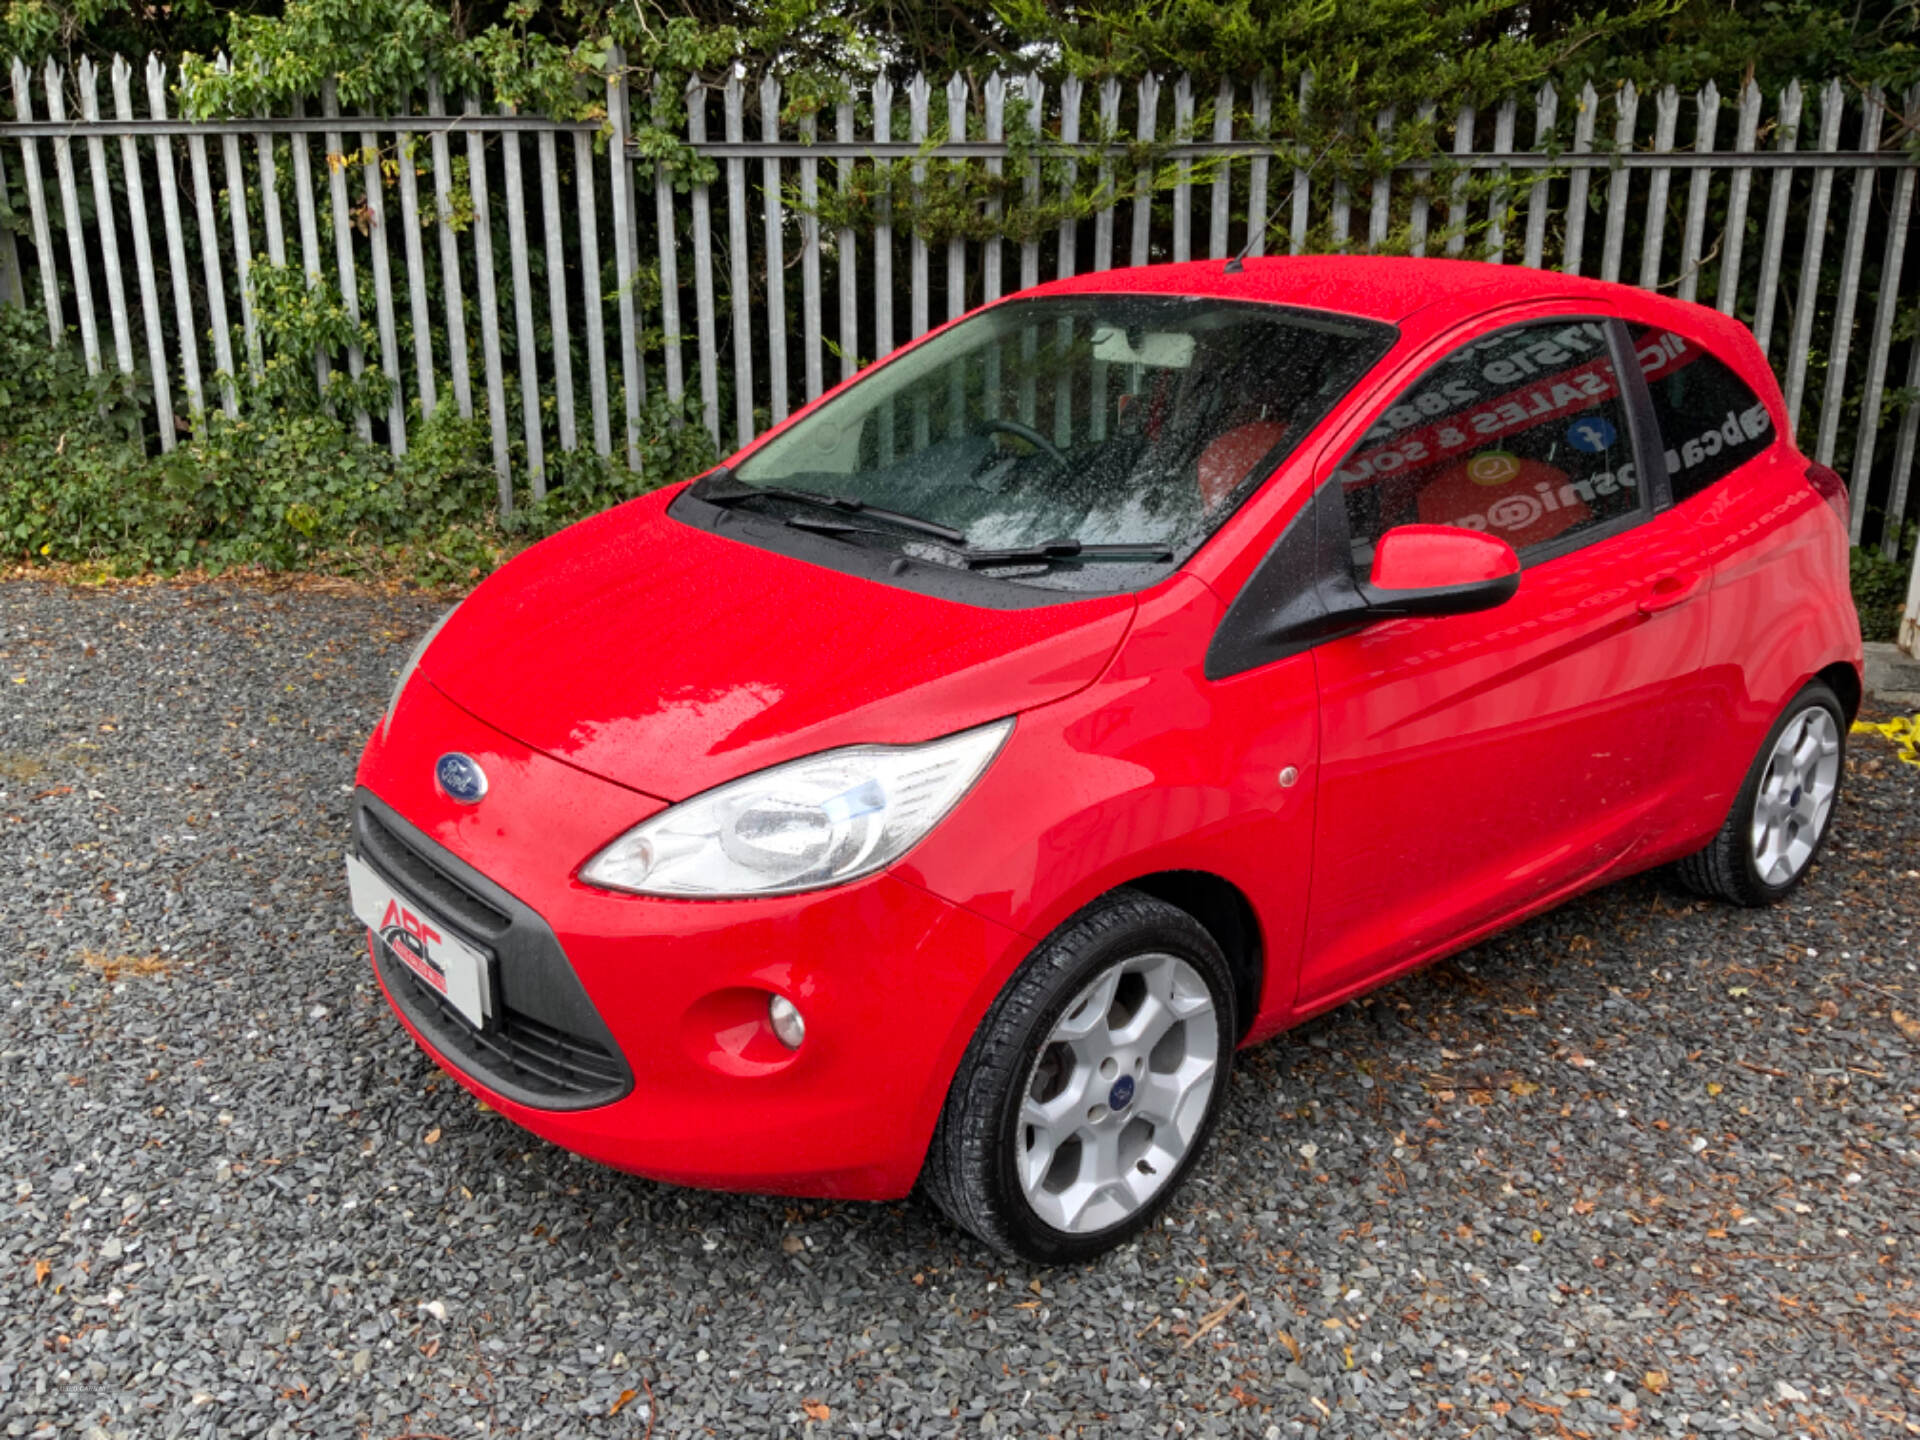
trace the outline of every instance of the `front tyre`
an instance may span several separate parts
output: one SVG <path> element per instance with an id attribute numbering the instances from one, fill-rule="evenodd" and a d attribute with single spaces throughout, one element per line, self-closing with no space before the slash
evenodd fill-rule
<path id="1" fill-rule="evenodd" d="M 992 1007 L 961 1061 L 931 1144 L 921 1180 L 931 1197 L 952 1221 L 1004 1255 L 1045 1263 L 1069 1262 L 1100 1254 L 1138 1233 L 1157 1215 L 1206 1145 L 1226 1093 L 1237 1033 L 1231 977 L 1220 947 L 1189 914 L 1163 901 L 1121 890 L 1094 903 L 1041 944 Z"/>
<path id="2" fill-rule="evenodd" d="M 1722 830 L 1705 849 L 1677 863 L 1678 877 L 1696 893 L 1751 907 L 1773 904 L 1792 891 L 1806 874 L 1827 835 L 1841 784 L 1847 723 L 1845 712 L 1833 690 L 1823 681 L 1813 681 L 1795 696 L 1767 735 Z"/>

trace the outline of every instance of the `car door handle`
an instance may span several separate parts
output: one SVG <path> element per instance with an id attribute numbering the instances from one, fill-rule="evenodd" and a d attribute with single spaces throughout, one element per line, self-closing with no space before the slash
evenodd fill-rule
<path id="1" fill-rule="evenodd" d="M 1701 573 L 1664 576 L 1654 582 L 1650 589 L 1638 602 L 1638 611 L 1644 615 L 1652 615 L 1679 605 L 1691 598 L 1698 590 L 1704 578 Z"/>

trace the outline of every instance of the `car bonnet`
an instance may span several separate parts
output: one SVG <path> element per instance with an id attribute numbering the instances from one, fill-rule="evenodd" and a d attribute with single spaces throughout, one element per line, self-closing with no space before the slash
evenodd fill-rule
<path id="1" fill-rule="evenodd" d="M 686 526 L 663 513 L 672 492 L 663 490 L 584 522 L 528 550 L 479 587 L 458 610 L 424 656 L 420 672 L 455 704 L 533 749 L 646 794 L 674 801 L 770 765 L 849 743 L 916 743 L 1071 695 L 1097 678 L 1126 632 L 1136 605 L 1128 594 L 1064 600 L 1058 605 L 995 610 L 898 589 Z"/>

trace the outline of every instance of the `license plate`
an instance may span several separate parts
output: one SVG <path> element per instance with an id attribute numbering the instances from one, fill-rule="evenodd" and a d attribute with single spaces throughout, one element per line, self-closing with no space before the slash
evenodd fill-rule
<path id="1" fill-rule="evenodd" d="M 347 868 L 353 912 L 419 979 L 448 1001 L 474 1028 L 484 1028 L 491 1010 L 491 957 L 448 933 L 447 927 L 390 886 L 381 876 L 353 855 L 347 856 Z"/>

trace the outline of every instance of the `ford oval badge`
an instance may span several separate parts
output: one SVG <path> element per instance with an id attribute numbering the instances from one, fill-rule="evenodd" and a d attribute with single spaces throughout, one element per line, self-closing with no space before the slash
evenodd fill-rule
<path id="1" fill-rule="evenodd" d="M 487 776 L 477 762 L 463 753 L 449 752 L 438 759 L 435 766 L 435 777 L 442 790 L 453 799 L 464 804 L 475 804 L 484 797 L 488 788 Z"/>

